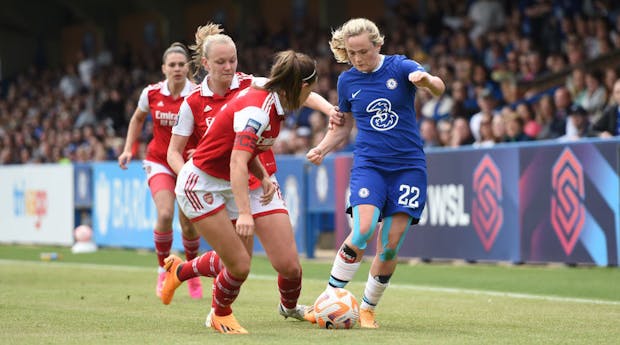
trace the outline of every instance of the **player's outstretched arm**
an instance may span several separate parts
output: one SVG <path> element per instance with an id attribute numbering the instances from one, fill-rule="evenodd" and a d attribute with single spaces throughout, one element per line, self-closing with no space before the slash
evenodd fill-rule
<path id="1" fill-rule="evenodd" d="M 138 139 L 148 113 L 136 108 L 130 120 L 126 140 L 123 151 L 119 156 L 118 159 L 119 166 L 123 169 L 127 169 L 127 165 L 133 157 L 132 150 L 135 143 Z"/>
<path id="2" fill-rule="evenodd" d="M 417 87 L 422 87 L 426 88 L 436 97 L 441 95 L 445 90 L 445 85 L 441 78 L 432 75 L 426 72 L 422 71 L 414 71 L 409 74 L 408 79 Z"/>
<path id="3" fill-rule="evenodd" d="M 321 142 L 315 147 L 309 150 L 306 157 L 311 163 L 318 165 L 322 163 L 324 157 L 330 152 L 339 144 L 348 137 L 353 127 L 353 118 L 351 113 L 344 113 L 344 122 L 342 126 L 336 126 L 328 130 L 327 133 Z"/>
<path id="4" fill-rule="evenodd" d="M 343 113 L 339 111 L 338 106 L 335 106 L 330 103 L 323 97 L 312 91 L 304 103 L 304 107 L 305 106 L 310 108 L 321 112 L 329 117 L 329 129 L 334 125 L 342 126 L 343 120 L 342 122 Z"/>

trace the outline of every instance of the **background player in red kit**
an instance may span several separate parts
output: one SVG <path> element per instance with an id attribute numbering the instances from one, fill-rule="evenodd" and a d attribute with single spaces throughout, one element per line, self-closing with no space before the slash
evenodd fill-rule
<path id="1" fill-rule="evenodd" d="M 207 317 L 207 325 L 222 333 L 248 333 L 239 324 L 232 313 L 231 305 L 237 297 L 241 286 L 249 274 L 251 257 L 244 244 L 254 233 L 255 224 L 250 207 L 248 180 L 250 171 L 260 180 L 263 191 L 260 203 L 266 206 L 273 198 L 276 188 L 257 156 L 261 152 L 269 150 L 278 135 L 287 110 L 298 109 L 308 97 L 316 81 L 315 63 L 309 56 L 291 51 L 277 53 L 269 79 L 255 78 L 252 87 L 243 90 L 223 107 L 205 134 L 191 160 L 186 163 L 179 173 L 175 190 L 180 207 L 192 221 L 199 232 L 221 257 L 224 267 L 216 277 L 213 292 L 214 307 Z M 192 268 L 197 260 L 188 263 Z M 237 219 L 235 226 L 229 220 Z"/>
<path id="2" fill-rule="evenodd" d="M 179 43 L 173 43 L 163 54 L 162 71 L 167 78 L 163 81 L 147 86 L 141 93 L 138 105 L 130 121 L 124 150 L 118 158 L 119 166 L 123 169 L 127 169 L 126 164 L 130 162 L 133 156 L 133 149 L 138 139 L 147 115 L 151 113 L 153 124 L 153 138 L 148 145 L 146 155 L 143 166 L 147 176 L 149 186 L 157 211 L 157 219 L 154 231 L 154 239 L 159 267 L 156 290 L 157 297 L 161 296 L 161 289 L 165 278 L 164 259 L 169 256 L 173 238 L 172 228 L 175 200 L 174 190 L 176 175 L 167 163 L 167 150 L 170 139 L 172 126 L 176 124 L 179 108 L 184 98 L 196 86 L 187 78 L 189 71 L 189 55 L 185 46 Z M 179 219 L 183 235 L 183 245 L 187 259 L 190 260 L 197 256 L 199 250 L 200 238 L 187 218 L 179 211 Z M 202 298 L 202 289 L 199 277 L 187 282 L 191 298 Z"/>
<path id="3" fill-rule="evenodd" d="M 252 76 L 237 71 L 237 55 L 235 43 L 228 35 L 223 34 L 218 24 L 209 24 L 199 28 L 196 33 L 196 38 L 194 63 L 202 66 L 208 74 L 198 88 L 188 95 L 180 108 L 178 124 L 173 129 L 168 154 L 168 161 L 172 169 L 178 173 L 184 164 L 183 154 L 186 150 L 186 144 L 190 138 L 200 139 L 225 103 L 251 84 Z M 287 209 L 280 193 L 276 193 L 269 204 L 261 206 L 260 199 L 263 192 L 257 179 L 253 175 L 250 179 L 250 206 L 256 227 L 256 232 L 274 268 L 278 273 L 278 284 L 280 295 L 279 313 L 284 316 L 304 320 L 305 307 L 297 304 L 301 289 L 302 270 Z M 166 259 L 166 268 L 170 267 L 162 293 L 162 301 L 166 304 L 170 303 L 175 289 L 184 281 L 200 275 L 212 277 L 218 274 L 221 266 L 215 252 L 207 252 L 195 261 L 194 265 L 184 265 L 181 259 L 173 255 Z M 313 91 L 306 101 L 306 105 L 328 114 L 337 112 L 334 106 Z M 258 154 L 273 182 L 277 187 L 277 181 L 274 175 L 276 169 L 275 158 L 271 149 Z M 246 245 L 250 254 L 252 254 L 253 237 L 249 237 Z"/>

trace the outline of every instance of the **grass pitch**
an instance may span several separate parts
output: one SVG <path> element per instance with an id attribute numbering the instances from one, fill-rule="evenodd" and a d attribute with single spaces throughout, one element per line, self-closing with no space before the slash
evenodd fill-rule
<path id="1" fill-rule="evenodd" d="M 424 264 L 414 265 L 400 264 L 377 310 L 379 329 L 321 330 L 310 324 L 280 317 L 277 312 L 278 297 L 275 273 L 264 256 L 254 258 L 251 275 L 244 285 L 234 307 L 236 317 L 251 334 L 247 335 L 221 335 L 203 326 L 211 299 L 190 300 L 185 285 L 179 288 L 171 305 L 165 307 L 154 294 L 156 275 L 154 253 L 104 248 L 97 253 L 73 255 L 67 248 L 2 245 L 0 252 L 0 344 L 329 344 L 617 344 L 620 337 L 620 271 L 616 268 L 476 265 Z M 332 261 L 305 260 L 303 289 L 300 303 L 311 304 L 325 287 Z M 364 262 L 354 281 L 346 287 L 360 299 L 369 264 Z M 39 253 L 51 251 L 61 253 L 62 259 L 52 262 L 40 262 Z M 202 278 L 206 296 L 210 296 L 210 279 Z"/>

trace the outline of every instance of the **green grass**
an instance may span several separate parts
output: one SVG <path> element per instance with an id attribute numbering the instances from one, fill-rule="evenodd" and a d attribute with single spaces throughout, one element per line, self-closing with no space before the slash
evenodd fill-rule
<path id="1" fill-rule="evenodd" d="M 72 255 L 67 248 L 2 245 L 0 253 L 0 344 L 322 344 L 617 344 L 620 336 L 620 270 L 616 268 L 477 265 L 421 264 L 415 265 L 401 264 L 377 310 L 380 329 L 320 330 L 308 323 L 282 319 L 276 312 L 278 297 L 274 271 L 264 257 L 254 258 L 251 274 L 234 306 L 235 314 L 240 322 L 252 334 L 239 336 L 217 334 L 203 325 L 210 299 L 199 301 L 189 299 L 186 287 L 181 286 L 171 305 L 165 306 L 154 296 L 155 270 L 153 253 L 114 249 L 107 249 L 91 254 Z M 324 289 L 332 261 L 312 261 L 304 260 L 304 284 L 300 303 L 309 304 Z M 365 262 L 348 288 L 360 299 L 369 264 Z M 60 253 L 63 257 L 57 262 L 40 262 L 39 253 L 51 251 Z M 205 288 L 211 281 L 202 277 Z"/>

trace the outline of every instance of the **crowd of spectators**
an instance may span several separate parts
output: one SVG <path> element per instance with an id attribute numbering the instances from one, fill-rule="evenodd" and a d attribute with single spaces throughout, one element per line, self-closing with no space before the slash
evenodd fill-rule
<path id="1" fill-rule="evenodd" d="M 605 113 L 620 103 L 620 83 L 614 93 L 614 84 L 620 77 L 618 68 L 614 65 L 586 68 L 588 62 L 620 50 L 620 5 L 613 1 L 564 0 L 522 0 L 517 2 L 496 0 L 448 1 L 425 1 L 426 8 L 417 8 L 397 1 L 377 23 L 388 38 L 382 50 L 385 54 L 403 54 L 417 61 L 444 80 L 448 90 L 437 99 L 421 90 L 416 98 L 416 108 L 422 136 L 426 147 L 487 147 L 503 142 L 538 140 L 573 140 L 588 136 L 615 136 L 618 131 Z M 161 52 L 104 51 L 85 55 L 80 52 L 79 62 L 60 69 L 34 67 L 1 86 L 0 93 L 0 164 L 101 161 L 116 159 L 122 148 L 130 117 L 143 87 L 161 80 Z M 272 53 L 289 48 L 309 53 L 318 60 L 319 83 L 316 91 L 337 105 L 336 84 L 338 74 L 349 66 L 335 63 L 328 45 L 330 31 L 319 28 L 318 21 L 309 21 L 269 34 L 262 20 L 256 17 L 242 37 L 233 30 L 226 29 L 238 44 L 239 70 L 257 75 L 267 75 Z M 274 149 L 277 154 L 303 154 L 324 136 L 327 120 L 323 114 L 303 109 L 290 115 Z M 561 84 L 546 90 L 533 89 L 519 92 L 517 84 L 524 81 L 535 81 L 542 77 L 567 70 L 571 71 Z M 152 135 L 152 126 L 146 125 L 142 132 L 140 153 Z M 351 150 L 355 133 L 340 149 Z"/>

